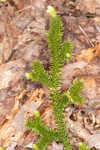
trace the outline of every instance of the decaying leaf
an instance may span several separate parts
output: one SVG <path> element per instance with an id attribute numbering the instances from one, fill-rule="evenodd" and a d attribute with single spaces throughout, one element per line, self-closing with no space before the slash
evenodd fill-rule
<path id="1" fill-rule="evenodd" d="M 12 109 L 10 114 L 6 117 L 8 120 L 13 119 L 14 115 L 15 116 L 19 109 L 19 101 L 17 97 L 15 99 L 15 103 Z"/>
<path id="2" fill-rule="evenodd" d="M 98 149 L 100 149 L 100 133 L 99 132 L 95 134 L 90 136 L 89 141 L 88 139 L 88 144 L 90 147 L 94 147 Z"/>
<path id="3" fill-rule="evenodd" d="M 50 127 L 51 128 L 56 128 L 55 120 L 54 117 L 51 106 L 48 106 L 45 110 L 43 114 L 42 113 L 42 118 L 46 125 Z"/>
<path id="4" fill-rule="evenodd" d="M 96 82 L 94 78 L 90 76 L 84 76 L 80 78 L 83 80 L 84 80 L 84 88 L 88 89 L 91 88 L 95 88 L 96 86 Z"/>
<path id="5" fill-rule="evenodd" d="M 59 143 L 58 145 L 56 142 L 52 142 L 52 146 L 51 150 L 63 150 L 63 144 Z"/>
<path id="6" fill-rule="evenodd" d="M 96 57 L 100 55 L 100 45 L 97 43 L 95 46 L 86 50 L 82 50 L 81 54 L 77 56 L 76 55 L 76 60 L 79 61 L 85 61 L 89 63 Z"/>
<path id="7" fill-rule="evenodd" d="M 18 143 L 21 142 L 21 138 L 23 142 L 24 134 L 25 130 L 26 130 L 24 126 L 25 126 L 25 123 L 28 118 L 33 116 L 35 110 L 39 108 L 39 107 L 43 102 L 43 93 L 44 95 L 43 89 L 38 89 L 30 91 L 25 90 L 20 93 L 18 97 L 17 95 L 15 98 L 15 104 L 11 111 L 11 113 L 7 116 L 6 120 L 7 118 L 6 123 L 5 121 L 2 127 L 1 125 L 0 132 L 0 143 L 2 140 L 2 145 L 5 147 L 10 147 L 8 146 L 12 145 L 13 140 L 14 141 Z M 26 93 L 27 95 L 27 99 L 23 100 L 25 95 Z M 22 102 L 24 101 L 24 104 L 22 105 L 19 103 Z"/>

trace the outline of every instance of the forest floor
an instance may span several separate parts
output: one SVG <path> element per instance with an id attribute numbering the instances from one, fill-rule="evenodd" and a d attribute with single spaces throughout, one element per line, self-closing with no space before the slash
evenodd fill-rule
<path id="1" fill-rule="evenodd" d="M 52 5 L 56 10 L 61 17 L 63 24 L 64 29 L 63 31 L 64 35 L 62 39 L 71 41 L 73 45 L 73 49 L 72 60 L 64 65 L 62 72 L 62 90 L 66 91 L 71 84 L 74 79 L 77 78 L 82 79 L 84 83 L 84 87 L 82 91 L 84 99 L 84 103 L 81 105 L 71 105 L 65 109 L 66 115 L 68 133 L 73 149 L 77 150 L 77 145 L 82 141 L 91 147 L 91 149 L 95 149 L 100 150 L 100 0 L 31 0 L 7 0 L 4 2 L 0 2 L 0 146 L 3 146 L 5 150 L 32 150 L 32 144 L 37 142 L 38 137 L 34 133 L 30 131 L 25 128 L 25 123 L 28 118 L 33 116 L 34 111 L 38 109 L 44 121 L 48 126 L 53 127 L 55 126 L 52 111 L 48 97 L 48 90 L 39 83 L 30 81 L 32 80 L 26 80 L 25 73 L 31 71 L 31 66 L 32 62 L 36 59 L 40 60 L 43 64 L 46 70 L 48 70 L 49 64 L 49 57 L 48 44 L 46 40 L 46 33 L 49 28 L 49 17 L 46 11 L 48 5 Z M 63 145 L 59 143 L 52 142 L 48 149 L 49 150 L 63 150 Z"/>

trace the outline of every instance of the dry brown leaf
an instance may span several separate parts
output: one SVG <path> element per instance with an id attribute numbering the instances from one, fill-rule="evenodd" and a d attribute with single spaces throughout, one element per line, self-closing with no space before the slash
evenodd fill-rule
<path id="1" fill-rule="evenodd" d="M 42 88 L 40 89 L 32 90 L 30 94 L 31 100 L 36 101 L 34 102 L 41 101 L 42 100 L 44 93 L 43 89 Z"/>
<path id="2" fill-rule="evenodd" d="M 93 13 L 95 13 L 96 6 L 97 2 L 97 0 L 89 0 L 91 1 L 87 0 L 83 0 L 83 5 L 85 5 L 86 9 L 87 7 L 88 12 Z"/>
<path id="3" fill-rule="evenodd" d="M 15 103 L 13 108 L 12 109 L 10 114 L 6 117 L 8 120 L 13 119 L 14 115 L 15 116 L 19 109 L 19 101 L 17 97 L 15 99 Z"/>
<path id="4" fill-rule="evenodd" d="M 79 61 L 83 61 L 83 60 L 89 63 L 90 62 L 95 58 L 95 57 L 100 55 L 100 45 L 97 43 L 95 46 L 86 50 L 83 50 L 80 55 L 76 56 L 76 60 Z"/>
<path id="5" fill-rule="evenodd" d="M 54 117 L 53 112 L 51 106 L 48 106 L 45 110 L 43 114 L 42 113 L 42 118 L 45 123 L 45 124 L 51 128 L 56 128 L 56 126 Z"/>
<path id="6" fill-rule="evenodd" d="M 100 150 L 100 130 L 98 133 L 91 135 L 88 141 L 88 145 L 91 147 L 95 147 L 96 149 Z"/>
<path id="7" fill-rule="evenodd" d="M 38 109 L 41 104 L 42 106 L 43 100 L 43 96 L 44 92 L 43 89 L 37 89 L 35 90 L 29 91 L 25 90 L 20 93 L 20 95 L 15 97 L 15 103 L 13 108 L 12 109 L 10 114 L 5 118 L 7 118 L 6 122 L 3 123 L 3 126 L 1 126 L 0 131 L 0 143 L 2 140 L 2 144 L 5 148 L 6 147 L 11 145 L 13 141 L 20 143 L 21 139 L 22 139 L 23 142 L 25 127 L 24 126 L 27 119 L 33 116 L 34 112 L 34 111 Z M 19 103 L 22 103 L 20 102 L 24 102 L 22 106 L 21 104 L 21 107 L 19 107 Z M 27 95 L 26 98 L 27 99 L 25 99 L 25 95 Z M 23 100 L 24 98 L 25 100 Z"/>
<path id="8" fill-rule="evenodd" d="M 51 150 L 63 150 L 63 145 L 64 144 L 60 143 L 59 144 L 53 141 L 52 143 L 52 147 Z"/>
<path id="9" fill-rule="evenodd" d="M 17 9 L 22 9 L 24 6 L 24 0 L 20 1 L 21 0 L 8 0 L 8 2 L 9 2 L 11 6 L 15 7 Z"/>
<path id="10" fill-rule="evenodd" d="M 86 130 L 88 129 L 85 129 L 82 122 L 83 122 L 82 119 L 83 118 L 78 118 L 78 120 L 76 121 L 74 121 L 67 117 L 68 118 L 67 121 L 67 126 L 66 126 L 71 132 L 72 133 L 76 136 L 81 138 L 86 141 L 88 141 L 88 140 L 90 136 L 90 133 Z"/>
<path id="11" fill-rule="evenodd" d="M 95 88 L 96 86 L 96 82 L 94 78 L 90 76 L 84 76 L 80 78 L 84 81 L 84 88 L 88 89 L 91 88 Z"/>

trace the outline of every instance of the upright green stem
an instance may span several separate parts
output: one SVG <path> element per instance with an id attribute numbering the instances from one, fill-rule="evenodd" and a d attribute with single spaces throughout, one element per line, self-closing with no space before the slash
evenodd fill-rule
<path id="1" fill-rule="evenodd" d="M 51 95 L 51 100 L 53 111 L 55 118 L 55 119 L 57 126 L 57 131 L 60 136 L 59 137 L 59 141 L 63 143 L 64 143 L 64 150 L 72 150 L 72 146 L 71 146 L 68 138 L 67 133 L 66 125 L 64 117 L 64 109 L 63 102 L 61 98 L 62 97 L 60 91 L 56 88 L 57 89 L 53 90 L 50 91 Z"/>
<path id="2" fill-rule="evenodd" d="M 27 121 L 26 126 L 30 129 L 34 131 L 39 135 L 40 135 L 37 145 L 33 145 L 33 148 L 37 150 L 46 150 L 47 146 L 54 140 L 58 142 L 62 142 L 64 145 L 64 150 L 72 150 L 72 147 L 69 140 L 67 133 L 66 124 L 64 114 L 64 108 L 66 107 L 73 102 L 78 103 L 82 102 L 83 98 L 81 97 L 80 92 L 83 86 L 81 85 L 83 85 L 80 81 L 76 80 L 66 93 L 65 92 L 61 92 L 59 88 L 61 85 L 61 69 L 65 61 L 70 59 L 71 58 L 72 48 L 71 43 L 67 41 L 63 42 L 62 41 L 62 23 L 59 17 L 60 16 L 57 16 L 55 11 L 54 8 L 50 7 L 49 8 L 48 12 L 50 12 L 52 19 L 51 17 L 50 30 L 49 28 L 47 39 L 48 37 L 48 44 L 50 51 L 50 71 L 46 72 L 43 66 L 40 62 L 36 61 L 33 64 L 33 70 L 31 73 L 27 73 L 26 75 L 28 79 L 32 79 L 34 81 L 38 81 L 49 88 L 50 90 L 50 98 L 54 116 L 55 118 L 55 122 L 57 125 L 57 129 L 55 130 L 48 127 L 43 123 L 40 115 L 38 111 L 35 112 L 35 119 L 34 119 Z M 80 144 L 81 149 L 86 146 Z M 85 149 L 88 150 L 90 149 Z"/>

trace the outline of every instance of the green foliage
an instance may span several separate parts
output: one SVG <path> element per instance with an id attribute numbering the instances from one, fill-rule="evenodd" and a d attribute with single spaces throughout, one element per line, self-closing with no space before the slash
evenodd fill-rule
<path id="1" fill-rule="evenodd" d="M 35 132 L 39 135 L 41 135 L 45 137 L 47 134 L 48 132 L 48 136 L 51 132 L 52 131 L 53 133 L 53 130 L 52 130 L 45 125 L 42 121 L 40 116 L 35 115 L 35 118 L 33 119 L 31 119 L 26 122 L 26 126 L 30 129 L 34 131 L 35 129 Z"/>
<path id="2" fill-rule="evenodd" d="M 0 2 L 5 2 L 7 0 L 0 0 Z"/>
<path id="3" fill-rule="evenodd" d="M 4 148 L 0 146 L 0 150 L 4 150 Z"/>
<path id="4" fill-rule="evenodd" d="M 40 135 L 40 137 L 38 141 L 37 145 L 34 145 L 32 146 L 38 150 L 45 150 L 49 144 L 50 144 L 52 140 L 58 140 L 58 133 L 54 130 L 50 128 L 47 127 L 42 121 L 40 115 L 38 115 L 39 113 L 37 110 L 35 113 L 35 118 L 33 119 L 28 120 L 26 123 L 26 127 L 28 127 L 30 129 L 34 131 L 39 135 Z"/>
<path id="5" fill-rule="evenodd" d="M 81 93 L 80 93 L 83 87 L 83 83 L 79 80 L 74 80 L 73 84 L 69 89 L 67 93 L 68 98 L 69 96 L 70 101 L 74 102 L 75 103 L 79 104 L 83 102 L 83 97 L 81 95 Z"/>
<path id="6" fill-rule="evenodd" d="M 79 146 L 79 150 L 90 150 L 90 149 L 86 144 L 82 143 L 80 143 Z"/>
<path id="7" fill-rule="evenodd" d="M 64 150 L 72 150 L 72 146 L 71 145 L 68 137 L 67 134 L 66 124 L 64 116 L 64 109 L 70 104 L 75 102 L 76 103 L 80 103 L 84 100 L 83 99 L 80 93 L 82 89 L 83 85 L 83 83 L 82 82 L 78 80 L 74 80 L 73 84 L 66 93 L 59 90 L 59 88 L 61 85 L 61 70 L 63 66 L 64 62 L 65 62 L 71 58 L 72 48 L 72 44 L 68 41 L 62 42 L 62 31 L 63 29 L 61 20 L 59 16 L 57 16 L 54 9 L 50 7 L 51 11 L 51 19 L 50 28 L 47 35 L 48 45 L 48 46 L 50 50 L 50 67 L 49 72 L 46 72 L 42 64 L 38 61 L 33 62 L 32 69 L 34 70 L 30 73 L 27 73 L 26 76 L 28 79 L 32 79 L 34 81 L 39 81 L 50 89 L 50 98 L 54 116 L 55 117 L 55 121 L 57 125 L 57 129 L 55 130 L 48 127 L 43 123 L 40 115 L 38 111 L 35 112 L 35 118 L 31 119 L 26 122 L 26 127 L 34 131 L 39 135 L 40 135 L 37 145 L 33 145 L 33 148 L 37 150 L 45 150 L 52 141 L 54 140 L 58 142 L 62 142 L 64 145 Z"/>
<path id="8" fill-rule="evenodd" d="M 60 80 L 60 72 L 61 66 L 62 64 L 60 59 L 61 59 L 62 42 L 62 24 L 60 19 L 57 15 L 57 17 L 54 17 L 51 19 L 50 28 L 48 32 L 48 37 L 47 35 L 48 41 L 48 46 L 50 50 L 50 56 L 51 54 L 50 61 L 50 72 L 52 80 L 52 82 L 54 83 L 55 89 L 60 83 L 59 84 Z"/>
<path id="9" fill-rule="evenodd" d="M 62 35 L 63 37 L 62 31 L 63 29 L 61 20 L 59 16 L 58 16 L 51 18 L 50 28 L 47 35 L 48 42 L 48 46 L 50 50 L 51 57 L 50 58 L 50 72 L 54 86 L 55 87 L 59 86 L 60 82 L 61 70 L 61 68 L 63 64 L 68 58 L 68 61 L 71 57 L 72 49 L 72 44 L 70 42 L 66 41 L 63 44 L 62 41 Z"/>
<path id="10" fill-rule="evenodd" d="M 72 103 L 70 99 L 69 97 L 68 99 L 67 92 L 63 92 L 63 94 L 61 94 L 61 102 L 63 106 L 62 107 L 64 108 L 71 104 Z"/>
<path id="11" fill-rule="evenodd" d="M 63 48 L 63 52 L 61 56 L 62 57 L 62 61 L 65 62 L 66 60 L 70 60 L 72 55 L 71 56 L 72 52 L 72 48 L 73 50 L 72 44 L 68 41 L 64 41 Z"/>
<path id="12" fill-rule="evenodd" d="M 26 73 L 26 77 L 29 79 L 32 79 L 34 81 L 38 81 L 45 85 L 49 87 L 52 87 L 53 86 L 49 76 L 47 72 L 45 70 L 43 66 L 40 62 L 36 60 L 36 62 L 35 60 L 32 66 L 32 70 L 33 69 L 32 73 Z"/>

